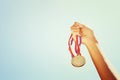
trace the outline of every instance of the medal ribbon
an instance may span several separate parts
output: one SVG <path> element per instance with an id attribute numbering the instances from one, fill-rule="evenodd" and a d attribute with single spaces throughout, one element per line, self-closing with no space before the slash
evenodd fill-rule
<path id="1" fill-rule="evenodd" d="M 81 55 L 80 51 L 81 41 L 82 43 L 81 39 L 82 40 L 80 36 L 76 35 L 75 47 L 75 51 L 77 55 Z M 71 46 L 73 42 L 74 41 L 72 36 L 74 35 L 72 34 L 71 34 L 68 41 L 69 51 L 71 55 L 72 58 L 75 56 L 72 51 Z"/>

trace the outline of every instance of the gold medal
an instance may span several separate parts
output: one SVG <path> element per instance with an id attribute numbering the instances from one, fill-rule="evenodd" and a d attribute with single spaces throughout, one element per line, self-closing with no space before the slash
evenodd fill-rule
<path id="1" fill-rule="evenodd" d="M 73 57 L 71 61 L 71 64 L 76 67 L 82 67 L 86 62 L 84 57 L 79 55 L 74 57 Z"/>
<path id="2" fill-rule="evenodd" d="M 72 58 L 71 63 L 74 67 L 83 67 L 81 66 L 85 65 L 86 61 L 84 57 L 81 55 L 80 51 L 81 41 L 81 37 L 77 35 L 76 34 L 76 38 L 77 39 L 73 40 L 73 35 L 71 33 L 71 35 L 68 42 L 69 48 L 70 53 Z M 75 49 L 76 55 L 74 55 L 72 51 L 71 46 L 74 40 L 75 44 Z"/>

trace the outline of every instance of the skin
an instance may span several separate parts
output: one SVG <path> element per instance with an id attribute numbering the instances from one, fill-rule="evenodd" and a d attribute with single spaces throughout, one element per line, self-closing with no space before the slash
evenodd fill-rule
<path id="1" fill-rule="evenodd" d="M 78 35 L 82 37 L 82 44 L 84 44 L 88 50 L 94 64 L 99 75 L 101 79 L 102 80 L 120 80 L 120 79 L 117 75 L 116 73 L 115 75 L 115 72 L 108 64 L 106 60 L 103 56 L 102 54 L 103 54 L 100 49 L 99 46 L 98 42 L 95 37 L 94 34 L 93 30 L 92 30 L 84 25 L 77 22 L 75 22 L 71 28 L 71 31 L 73 35 L 74 41 L 75 39 L 75 35 Z"/>

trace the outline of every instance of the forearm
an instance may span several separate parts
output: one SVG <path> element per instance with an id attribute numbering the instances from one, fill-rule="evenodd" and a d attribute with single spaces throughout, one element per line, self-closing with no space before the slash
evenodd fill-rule
<path id="1" fill-rule="evenodd" d="M 102 53 L 99 48 L 98 45 L 98 43 L 92 42 L 88 42 L 86 45 L 87 48 L 91 57 L 94 64 L 96 68 L 101 79 L 102 80 L 117 80 L 116 76 L 113 74 L 112 69 L 111 70 L 107 63 L 105 59 L 102 54 Z"/>

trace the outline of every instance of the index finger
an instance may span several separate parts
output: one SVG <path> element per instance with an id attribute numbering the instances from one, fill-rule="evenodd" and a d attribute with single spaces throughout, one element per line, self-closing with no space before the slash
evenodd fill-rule
<path id="1" fill-rule="evenodd" d="M 78 22 L 74 22 L 74 25 L 80 27 L 78 28 L 82 28 L 86 26 L 82 24 L 81 24 Z"/>

